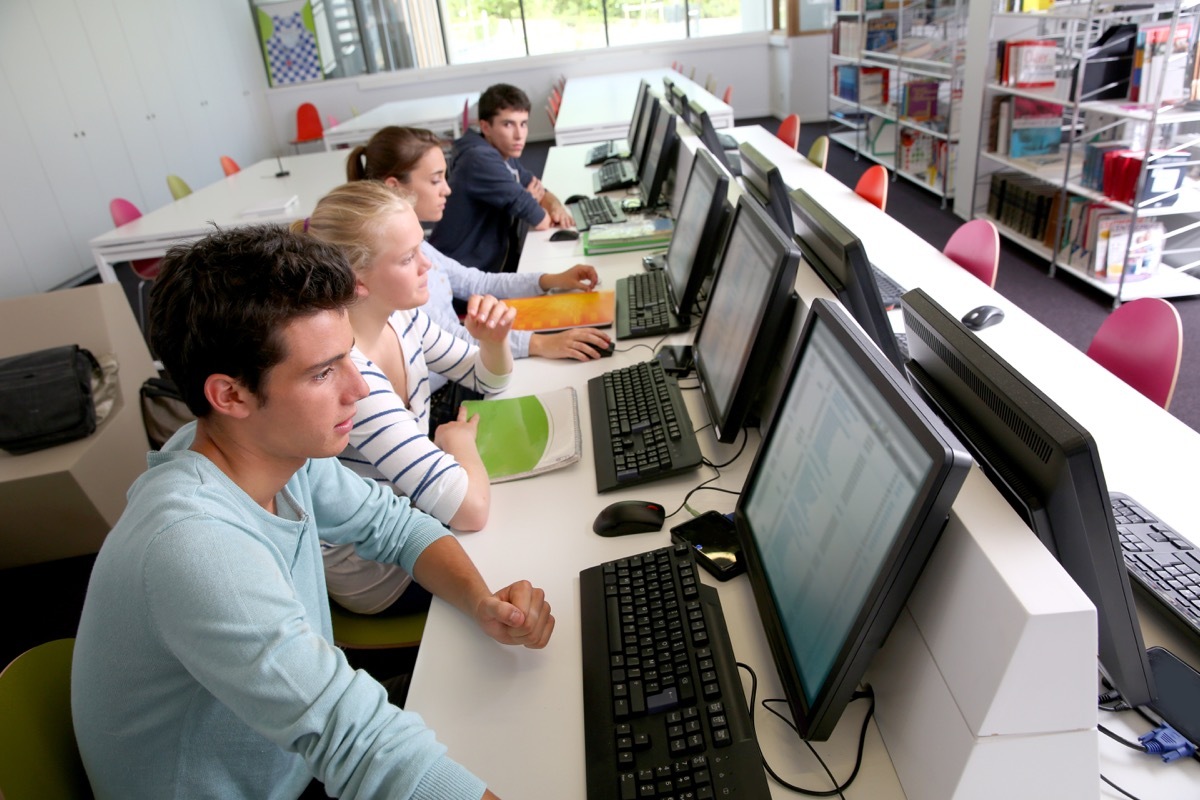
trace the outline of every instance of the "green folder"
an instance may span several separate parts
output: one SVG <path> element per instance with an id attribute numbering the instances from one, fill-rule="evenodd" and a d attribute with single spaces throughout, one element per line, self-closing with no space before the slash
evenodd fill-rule
<path id="1" fill-rule="evenodd" d="M 576 391 L 572 386 L 553 391 L 520 397 L 467 401 L 463 403 L 469 418 L 481 417 L 475 442 L 492 484 L 528 477 L 569 465 L 581 458 L 581 438 Z"/>

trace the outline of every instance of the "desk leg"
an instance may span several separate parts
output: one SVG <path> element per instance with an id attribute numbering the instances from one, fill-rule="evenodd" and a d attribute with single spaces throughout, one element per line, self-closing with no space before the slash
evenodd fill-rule
<path id="1" fill-rule="evenodd" d="M 101 281 L 105 283 L 117 283 L 118 279 L 112 264 L 99 252 L 93 249 L 93 255 Z"/>

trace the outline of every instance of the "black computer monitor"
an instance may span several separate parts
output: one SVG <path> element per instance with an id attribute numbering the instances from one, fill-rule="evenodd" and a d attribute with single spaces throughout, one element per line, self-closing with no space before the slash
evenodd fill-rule
<path id="1" fill-rule="evenodd" d="M 639 176 L 644 173 L 646 158 L 649 149 L 648 144 L 651 137 L 662 107 L 659 99 L 648 92 L 643 110 L 637 121 L 637 129 L 630 143 L 631 158 Z"/>
<path id="2" fill-rule="evenodd" d="M 647 81 L 642 80 L 640 84 L 637 98 L 627 135 L 627 143 L 629 147 L 630 157 L 635 164 L 639 166 L 644 145 L 644 132 L 648 129 L 650 100 L 653 96 L 650 91 L 650 87 Z"/>
<path id="3" fill-rule="evenodd" d="M 788 199 L 788 191 L 778 167 L 752 145 L 748 143 L 740 143 L 739 148 L 743 184 L 751 194 L 768 212 L 771 218 L 784 234 L 791 238 L 794 234 L 792 215 Z"/>
<path id="4" fill-rule="evenodd" d="M 686 95 L 681 87 L 672 83 L 667 88 L 667 98 L 673 110 L 678 114 L 684 118 L 685 122 L 688 121 L 688 100 Z"/>
<path id="5" fill-rule="evenodd" d="M 944 527 L 951 506 L 969 470 L 970 457 L 945 426 L 836 304 L 816 299 L 807 317 L 775 420 L 760 447 L 735 511 L 735 523 L 756 601 L 797 731 L 807 740 L 827 740 L 875 654 L 895 623 Z"/>
<path id="6" fill-rule="evenodd" d="M 671 301 L 675 315 L 682 320 L 689 319 L 693 305 L 706 278 L 711 271 L 725 234 L 729 207 L 727 201 L 729 178 L 711 155 L 699 149 L 695 155 L 686 187 L 675 221 L 674 230 L 665 259 L 665 271 L 670 287 Z"/>
<path id="7" fill-rule="evenodd" d="M 731 158 L 730 154 L 721 143 L 719 135 L 712 123 L 709 114 L 695 101 L 690 102 L 691 116 L 690 126 L 697 135 L 704 146 L 712 154 L 731 176 L 737 176 L 741 174 L 741 168 L 740 155 L 736 162 Z M 786 194 L 786 190 L 776 169 L 777 178 L 779 177 L 777 189 L 781 187 Z M 770 192 L 770 185 L 766 190 Z"/>
<path id="8" fill-rule="evenodd" d="M 791 240 L 783 235 L 758 204 L 744 197 L 739 198 L 703 318 L 697 331 L 693 348 L 701 390 L 718 441 L 734 442 L 764 384 L 776 342 L 785 333 L 794 309 L 793 290 L 800 254 Z"/>
<path id="9" fill-rule="evenodd" d="M 795 189 L 790 194 L 795 226 L 795 238 L 808 262 L 897 369 L 903 370 L 902 360 L 871 265 L 860 240 L 803 189 Z"/>
<path id="10" fill-rule="evenodd" d="M 667 184 L 669 175 L 675 165 L 678 136 L 676 129 L 676 115 L 660 103 L 656 102 L 658 110 L 647 146 L 644 161 L 639 172 L 639 186 L 641 190 L 641 199 L 647 208 L 654 208 L 662 203 L 662 195 Z"/>
<path id="11" fill-rule="evenodd" d="M 901 298 L 910 357 L 907 368 L 911 381 L 959 435 L 993 483 L 1096 606 L 1099 631 L 1099 663 L 1126 701 L 1135 706 L 1151 701 L 1154 688 L 1097 446 L 1088 431 L 922 290 L 913 289 Z"/>

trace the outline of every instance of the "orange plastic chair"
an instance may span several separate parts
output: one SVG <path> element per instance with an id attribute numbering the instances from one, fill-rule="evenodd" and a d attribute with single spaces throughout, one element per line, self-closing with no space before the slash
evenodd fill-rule
<path id="1" fill-rule="evenodd" d="M 868 168 L 859 179 L 855 187 L 855 192 L 862 197 L 878 207 L 881 211 L 886 211 L 889 176 L 886 168 L 881 165 L 875 165 Z"/>
<path id="2" fill-rule="evenodd" d="M 323 140 L 323 130 L 319 114 L 314 104 L 306 102 L 300 105 L 297 110 L 297 135 L 291 142 L 298 152 L 300 144 Z"/>
<path id="3" fill-rule="evenodd" d="M 545 108 L 551 123 L 552 127 L 556 126 L 556 111 L 552 108 L 550 104 L 548 103 Z"/>
<path id="4" fill-rule="evenodd" d="M 794 150 L 798 149 L 801 123 L 798 114 L 791 114 L 783 119 L 776 133 L 777 138 L 778 138 L 790 146 Z"/>
<path id="5" fill-rule="evenodd" d="M 561 92 L 556 88 L 554 88 L 550 95 L 549 103 L 555 114 L 557 114 L 561 104 L 562 98 Z"/>
<path id="6" fill-rule="evenodd" d="M 153 258 L 132 261 L 128 262 L 132 271 L 139 280 L 138 289 L 138 317 L 143 329 L 145 325 L 144 308 L 144 288 L 146 284 L 154 280 L 158 275 L 161 265 L 161 259 Z M 119 227 L 141 217 L 143 213 L 131 202 L 122 198 L 115 198 L 109 203 L 110 215 L 115 226 Z"/>
<path id="7" fill-rule="evenodd" d="M 728 105 L 731 103 L 733 88 L 730 84 L 725 90 L 722 99 L 724 103 Z"/>
<path id="8" fill-rule="evenodd" d="M 220 161 L 224 174 L 228 176 L 238 173 L 240 170 L 240 166 L 230 157 L 222 155 L 224 156 L 220 156 Z"/>
<path id="9" fill-rule="evenodd" d="M 993 223 L 984 219 L 975 219 L 962 224 L 952 235 L 942 250 L 945 255 L 990 287 L 994 288 L 998 274 L 1000 247 L 998 231 Z"/>
<path id="10" fill-rule="evenodd" d="M 1179 315 L 1173 304 L 1158 298 L 1141 298 L 1122 305 L 1109 316 L 1095 334 L 1086 352 L 1088 356 L 1164 409 L 1168 409 L 1174 392 L 1180 368 L 1183 343 L 1182 328 Z"/>

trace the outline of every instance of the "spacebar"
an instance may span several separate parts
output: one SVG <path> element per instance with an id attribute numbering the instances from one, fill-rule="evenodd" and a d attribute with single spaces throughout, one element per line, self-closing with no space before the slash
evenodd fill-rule
<path id="1" fill-rule="evenodd" d="M 608 633 L 609 647 L 610 653 L 617 653 L 622 651 L 622 637 L 621 633 L 619 605 L 616 597 L 608 597 L 606 600 Z"/>

